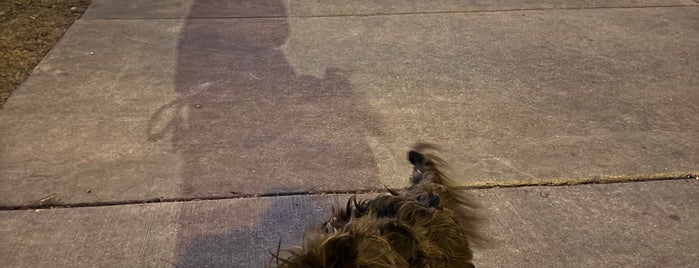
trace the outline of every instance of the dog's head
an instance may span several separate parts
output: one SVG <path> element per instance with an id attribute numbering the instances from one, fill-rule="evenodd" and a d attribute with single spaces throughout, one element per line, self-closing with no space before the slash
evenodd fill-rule
<path id="1" fill-rule="evenodd" d="M 344 208 L 336 208 L 329 220 L 320 226 L 305 233 L 303 246 L 293 249 L 273 254 L 272 266 L 293 268 L 298 267 L 323 268 L 376 267 L 396 267 L 400 268 L 415 267 L 473 267 L 470 240 L 478 237 L 476 225 L 479 219 L 476 211 L 477 205 L 470 197 L 456 189 L 451 181 L 445 173 L 446 163 L 438 156 L 436 146 L 421 143 L 414 146 L 408 154 L 408 159 L 413 166 L 413 171 L 410 178 L 411 186 L 403 192 L 388 190 L 392 194 L 359 201 L 354 197 L 350 198 Z"/>
<path id="2" fill-rule="evenodd" d="M 366 267 L 408 267 L 403 254 L 416 249 L 405 248 L 403 253 L 396 249 L 394 245 L 418 245 L 406 227 L 388 223 L 384 223 L 367 218 L 352 221 L 340 230 L 322 230 L 306 233 L 303 247 L 281 252 L 291 255 L 287 257 L 280 257 L 279 253 L 273 255 L 272 263 L 281 268 L 343 268 Z"/>

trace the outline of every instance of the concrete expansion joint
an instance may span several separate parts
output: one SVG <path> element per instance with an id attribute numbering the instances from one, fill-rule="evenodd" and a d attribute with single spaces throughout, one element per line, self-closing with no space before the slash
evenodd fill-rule
<path id="1" fill-rule="evenodd" d="M 667 173 L 644 175 L 605 176 L 597 176 L 586 178 L 576 178 L 570 179 L 560 178 L 546 179 L 524 180 L 516 180 L 492 182 L 476 182 L 462 185 L 458 188 L 465 189 L 480 189 L 499 188 L 522 187 L 549 186 L 570 186 L 592 184 L 602 184 L 625 183 L 651 181 L 674 180 L 689 180 L 687 179 L 699 180 L 698 176 L 699 172 L 691 172 L 687 173 Z"/>
<path id="2" fill-rule="evenodd" d="M 117 17 L 101 17 L 97 18 L 83 17 L 82 20 L 201 20 L 224 19 L 277 19 L 300 18 L 322 18 L 345 17 L 364 17 L 387 16 L 422 15 L 457 14 L 484 13 L 526 12 L 529 11 L 553 11 L 576 10 L 620 9 L 638 9 L 661 8 L 694 7 L 699 7 L 699 0 L 693 0 L 698 4 L 685 4 L 642 6 L 630 6 L 626 7 L 622 6 L 611 7 L 607 6 L 587 7 L 544 8 L 501 9 L 489 10 L 460 10 L 450 11 L 446 10 L 440 11 L 395 12 L 377 13 L 355 14 L 340 14 L 318 15 L 272 15 L 250 16 L 220 16 L 183 18 L 177 17 L 162 17 L 158 18 L 138 17 L 121 18 Z"/>
<path id="3" fill-rule="evenodd" d="M 37 204 L 10 206 L 0 205 L 0 211 L 17 210 L 29 210 L 52 209 L 80 208 L 89 207 L 103 207 L 129 205 L 141 205 L 146 204 L 169 203 L 194 202 L 203 201 L 223 200 L 244 199 L 270 197 L 293 196 L 320 195 L 360 194 L 367 194 L 385 192 L 385 189 L 370 189 L 368 190 L 340 191 L 314 191 L 292 192 L 269 193 L 259 194 L 239 194 L 224 196 L 190 197 L 172 198 L 162 198 L 164 197 L 136 200 L 110 201 L 104 201 L 77 203 L 64 203 L 56 202 L 42 203 L 41 200 Z"/>
<path id="4" fill-rule="evenodd" d="M 387 192 L 386 188 L 348 191 L 312 191 L 257 194 L 239 194 L 232 196 L 220 196 L 198 197 L 176 198 L 157 198 L 136 200 L 92 202 L 68 204 L 60 203 L 53 203 L 11 206 L 4 206 L 0 205 L 0 211 L 23 210 L 62 209 L 71 208 L 94 207 L 105 207 L 112 206 L 166 203 L 191 202 L 219 200 L 227 200 L 270 197 L 291 196 L 329 195 L 352 194 L 378 194 Z M 675 180 L 695 180 L 699 181 L 699 172 L 691 172 L 689 173 L 673 173 L 646 175 L 606 176 L 600 176 L 588 178 L 566 179 L 557 179 L 519 180 L 499 182 L 485 181 L 487 182 L 475 182 L 461 185 L 457 188 L 465 190 L 528 187 L 571 186 L 591 184 L 607 184 L 652 181 Z"/>

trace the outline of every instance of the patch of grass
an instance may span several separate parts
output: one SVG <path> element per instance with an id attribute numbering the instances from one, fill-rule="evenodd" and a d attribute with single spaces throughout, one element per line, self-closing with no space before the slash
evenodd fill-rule
<path id="1" fill-rule="evenodd" d="M 12 93 L 31 73 L 34 68 L 44 56 L 54 45 L 72 23 L 80 17 L 90 4 L 91 0 L 0 0 L 0 108 Z"/>

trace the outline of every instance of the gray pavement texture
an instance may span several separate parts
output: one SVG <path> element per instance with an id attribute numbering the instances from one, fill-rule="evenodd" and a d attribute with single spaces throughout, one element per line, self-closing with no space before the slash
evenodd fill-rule
<path id="1" fill-rule="evenodd" d="M 10 267 L 264 267 L 269 261 L 269 250 L 275 250 L 281 239 L 283 247 L 297 244 L 305 227 L 317 224 L 330 212 L 327 205 L 345 201 L 349 195 L 307 195 L 299 196 L 274 197 L 81 208 L 14 211 L 0 211 L 0 259 Z M 474 190 L 490 213 L 485 228 L 491 243 L 475 250 L 476 267 L 696 267 L 699 255 L 695 249 L 699 241 L 699 209 L 696 205 L 699 189 L 695 180 L 681 180 L 563 187 L 533 187 Z"/>
<path id="2" fill-rule="evenodd" d="M 84 16 L 73 25 L 0 111 L 0 262 L 13 267 L 163 267 L 256 267 L 264 264 L 269 247 L 298 243 L 302 230 L 326 216 L 329 205 L 349 197 L 335 192 L 365 192 L 407 185 L 408 166 L 404 151 L 417 140 L 439 143 L 459 185 L 470 187 L 488 185 L 492 188 L 477 190 L 492 220 L 483 228 L 493 240 L 491 246 L 475 252 L 480 267 L 697 267 L 699 238 L 697 181 L 690 178 L 699 172 L 699 4 L 693 1 L 352 1 L 94 0 Z M 667 180 L 593 185 L 497 188 L 501 186 L 574 183 L 605 178 L 618 182 L 660 177 Z M 64 205 L 72 208 L 37 209 L 41 205 Z"/>

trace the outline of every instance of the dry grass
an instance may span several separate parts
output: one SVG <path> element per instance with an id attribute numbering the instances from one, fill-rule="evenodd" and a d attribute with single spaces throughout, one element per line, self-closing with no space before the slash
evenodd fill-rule
<path id="1" fill-rule="evenodd" d="M 80 17 L 90 4 L 91 0 L 2 0 L 0 4 L 0 54 L 2 58 L 0 62 L 0 108 L 12 93 L 31 73 L 34 68 L 44 56 L 54 45 L 72 23 Z"/>

